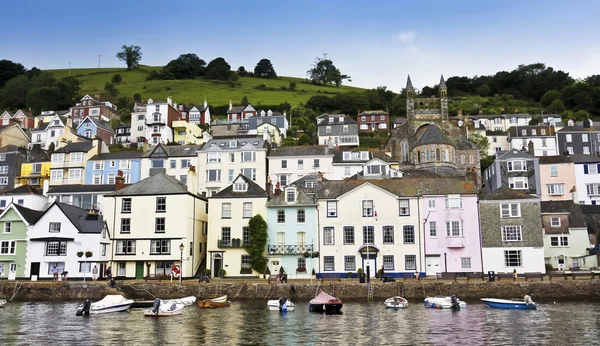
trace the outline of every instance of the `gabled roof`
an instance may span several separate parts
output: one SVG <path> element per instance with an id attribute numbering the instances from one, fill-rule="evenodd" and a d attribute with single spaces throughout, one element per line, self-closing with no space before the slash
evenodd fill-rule
<path id="1" fill-rule="evenodd" d="M 29 185 L 21 185 L 21 186 L 11 189 L 0 191 L 0 195 L 38 195 L 42 196 L 44 194 L 40 190 L 33 187 Z"/>
<path id="2" fill-rule="evenodd" d="M 581 206 L 575 203 L 571 200 L 564 201 L 545 201 L 541 202 L 541 214 L 568 214 L 569 228 L 581 228 L 586 227 L 585 218 L 582 212 Z"/>
<path id="3" fill-rule="evenodd" d="M 98 193 L 100 194 L 115 191 L 115 184 L 72 184 L 70 185 L 61 185 L 51 186 L 48 191 L 48 194 L 54 194 L 77 193 Z"/>
<path id="4" fill-rule="evenodd" d="M 537 158 L 522 150 L 512 149 L 504 152 L 497 152 L 496 155 L 496 160 L 509 160 L 515 158 L 520 158 L 532 160 L 536 160 Z"/>
<path id="5" fill-rule="evenodd" d="M 233 183 L 216 194 L 208 198 L 210 199 L 213 198 L 268 198 L 267 192 L 254 182 L 241 174 L 240 174 L 234 179 L 234 183 Z M 235 183 L 238 179 L 242 179 L 248 186 L 247 191 L 243 192 L 237 192 L 233 191 L 233 187 Z"/>
<path id="6" fill-rule="evenodd" d="M 303 189 L 292 186 L 287 186 L 281 190 L 281 192 L 279 195 L 272 198 L 266 203 L 267 207 L 284 206 L 294 207 L 295 206 L 315 206 L 317 205 L 314 199 L 314 193 L 309 193 L 310 190 Z M 286 189 L 295 187 L 296 191 L 296 200 L 292 203 L 288 203 L 286 199 Z"/>
<path id="7" fill-rule="evenodd" d="M 108 122 L 92 117 L 88 116 L 87 116 L 86 117 L 77 128 L 78 129 L 82 126 L 83 126 L 84 123 L 89 122 L 93 123 L 97 128 L 114 134 L 114 131 Z"/>
<path id="8" fill-rule="evenodd" d="M 253 108 L 251 104 L 249 104 L 245 106 L 241 106 L 231 107 L 233 108 L 229 110 L 228 109 L 227 114 L 236 114 L 240 113 L 245 110 L 245 109 L 249 107 Z"/>
<path id="9" fill-rule="evenodd" d="M 137 196 L 160 195 L 189 194 L 189 192 L 185 185 L 184 185 L 176 179 L 161 172 L 159 173 L 144 179 L 136 183 L 109 194 L 105 197 L 120 196 Z"/>
<path id="10" fill-rule="evenodd" d="M 327 114 L 327 113 L 320 116 L 318 117 L 323 119 L 318 125 L 318 126 L 335 125 L 339 125 L 358 124 L 356 121 L 347 115 L 343 114 Z M 340 121 L 340 116 L 342 119 L 342 121 Z"/>
<path id="11" fill-rule="evenodd" d="M 53 206 L 55 206 L 59 208 L 76 228 L 78 229 L 79 233 L 94 234 L 100 234 L 104 227 L 104 221 L 102 215 L 97 215 L 98 220 L 86 220 L 89 211 L 63 203 L 59 202 L 54 202 L 52 206 L 47 209 L 45 213 L 52 209 Z"/>
<path id="12" fill-rule="evenodd" d="M 503 186 L 498 189 L 485 195 L 484 197 L 480 198 L 480 200 L 497 200 L 530 199 L 538 199 L 538 198 L 519 191 L 508 188 L 508 187 Z"/>
<path id="13" fill-rule="evenodd" d="M 47 122 L 39 122 L 37 127 L 31 130 L 34 131 L 45 131 L 48 126 L 51 123 Z"/>
<path id="14" fill-rule="evenodd" d="M 36 223 L 39 218 L 46 212 L 27 208 L 17 204 L 11 204 L 17 211 L 21 216 L 27 223 L 28 225 L 32 225 Z"/>
<path id="15" fill-rule="evenodd" d="M 19 125 L 21 124 L 16 124 L 12 125 L 0 126 L 0 133 L 2 133 L 12 128 L 17 127 L 21 132 L 24 135 L 25 139 L 26 137 L 29 141 L 31 138 L 28 131 L 27 132 Z"/>
<path id="16" fill-rule="evenodd" d="M 415 146 L 425 145 L 430 144 L 443 144 L 454 145 L 443 133 L 440 128 L 433 124 L 429 124 L 418 129 L 416 135 L 418 137 Z"/>
<path id="17" fill-rule="evenodd" d="M 231 138 L 224 138 L 220 137 L 211 139 L 207 142 L 204 145 L 201 149 L 201 151 L 212 151 L 229 150 L 233 150 L 237 151 L 244 148 L 249 149 L 259 149 L 267 147 L 267 142 L 261 137 L 255 137 L 257 136 L 243 138 L 238 136 Z M 232 141 L 236 141 L 235 146 L 231 147 L 230 145 Z"/>
<path id="18" fill-rule="evenodd" d="M 87 141 L 85 142 L 76 142 L 68 143 L 67 145 L 56 150 L 54 153 L 61 153 L 82 152 L 89 152 L 94 146 L 92 141 Z"/>
<path id="19" fill-rule="evenodd" d="M 145 152 L 141 155 L 142 158 L 157 157 L 182 157 L 197 156 L 197 151 L 202 149 L 203 145 L 178 145 L 168 146 L 160 143 L 149 150 Z"/>
<path id="20" fill-rule="evenodd" d="M 302 156 L 313 156 L 334 155 L 334 150 L 329 148 L 326 146 L 318 146 L 314 145 L 312 146 L 286 146 L 274 148 L 270 151 L 269 157 L 275 157 L 279 156 L 282 157 L 286 157 L 293 156 L 291 157 Z"/>
<path id="21" fill-rule="evenodd" d="M 102 160 L 123 159 L 140 159 L 142 155 L 142 152 L 137 151 L 135 152 L 123 152 L 105 153 L 96 155 L 90 158 L 89 161 Z"/>

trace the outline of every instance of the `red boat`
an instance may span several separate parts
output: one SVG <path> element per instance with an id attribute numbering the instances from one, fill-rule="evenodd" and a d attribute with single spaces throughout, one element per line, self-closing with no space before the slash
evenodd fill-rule
<path id="1" fill-rule="evenodd" d="M 309 311 L 318 312 L 335 313 L 339 313 L 342 308 L 343 302 L 339 299 L 333 296 L 326 293 L 321 290 L 310 302 L 309 307 Z"/>

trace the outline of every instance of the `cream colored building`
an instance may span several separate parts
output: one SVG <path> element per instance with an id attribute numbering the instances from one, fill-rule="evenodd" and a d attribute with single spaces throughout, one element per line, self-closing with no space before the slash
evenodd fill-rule
<path id="1" fill-rule="evenodd" d="M 141 157 L 141 179 L 145 179 L 155 173 L 159 172 L 163 172 L 172 177 L 178 180 L 184 185 L 188 184 L 188 171 L 190 166 L 199 167 L 198 162 L 198 151 L 203 147 L 200 145 L 168 146 L 161 143 L 143 153 Z"/>
<path id="2" fill-rule="evenodd" d="M 203 143 L 202 133 L 202 129 L 198 125 L 182 120 L 173 121 L 172 125 L 174 136 L 174 142 L 175 142 L 181 145 L 195 144 L 198 145 Z"/>
<path id="3" fill-rule="evenodd" d="M 51 156 L 50 175 L 50 185 L 61 185 L 84 184 L 87 161 L 95 155 L 109 152 L 108 148 L 105 143 L 98 139 L 94 139 L 90 141 L 69 143 L 55 151 Z"/>
<path id="4" fill-rule="evenodd" d="M 117 180 L 117 191 L 105 196 L 103 213 L 109 226 L 112 239 L 110 262 L 112 262 L 112 272 L 115 277 L 141 279 L 147 276 L 162 275 L 170 276 L 172 265 L 180 266 L 183 258 L 183 278 L 192 277 L 197 273 L 206 253 L 207 213 L 207 200 L 190 191 L 196 191 L 196 186 L 192 183 L 188 188 L 175 179 L 163 173 L 159 173 L 130 186 L 122 188 L 123 184 L 122 178 Z M 197 181 L 192 167 L 189 173 L 191 182 Z M 183 244 L 183 251 L 179 250 Z"/>

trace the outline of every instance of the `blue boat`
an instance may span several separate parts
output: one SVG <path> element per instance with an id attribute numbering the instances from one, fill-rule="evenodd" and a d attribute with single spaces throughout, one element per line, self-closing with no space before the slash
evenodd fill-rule
<path id="1" fill-rule="evenodd" d="M 537 304 L 530 300 L 530 298 L 528 302 L 523 299 L 507 299 L 485 298 L 480 299 L 487 305 L 494 308 L 509 309 L 534 310 L 537 308 Z"/>

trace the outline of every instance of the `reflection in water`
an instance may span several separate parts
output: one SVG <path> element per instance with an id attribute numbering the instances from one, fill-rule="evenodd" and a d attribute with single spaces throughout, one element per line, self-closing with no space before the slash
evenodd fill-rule
<path id="1" fill-rule="evenodd" d="M 528 345 L 599 344 L 600 334 L 597 327 L 600 317 L 596 311 L 600 306 L 596 303 L 573 303 L 543 304 L 535 311 L 501 310 L 489 308 L 482 304 L 471 304 L 461 311 L 426 309 L 417 301 L 404 310 L 386 309 L 382 303 L 344 303 L 343 314 L 329 315 L 308 312 L 308 303 L 297 303 L 296 311 L 283 313 L 277 311 L 269 312 L 264 301 L 234 302 L 230 308 L 218 309 L 201 309 L 196 306 L 186 308 L 182 316 L 163 318 L 145 318 L 140 308 L 128 312 L 84 317 L 75 317 L 76 303 L 10 303 L 0 310 L 0 345 L 42 345 L 50 343 L 64 345 L 224 345 L 464 345 Z"/>

